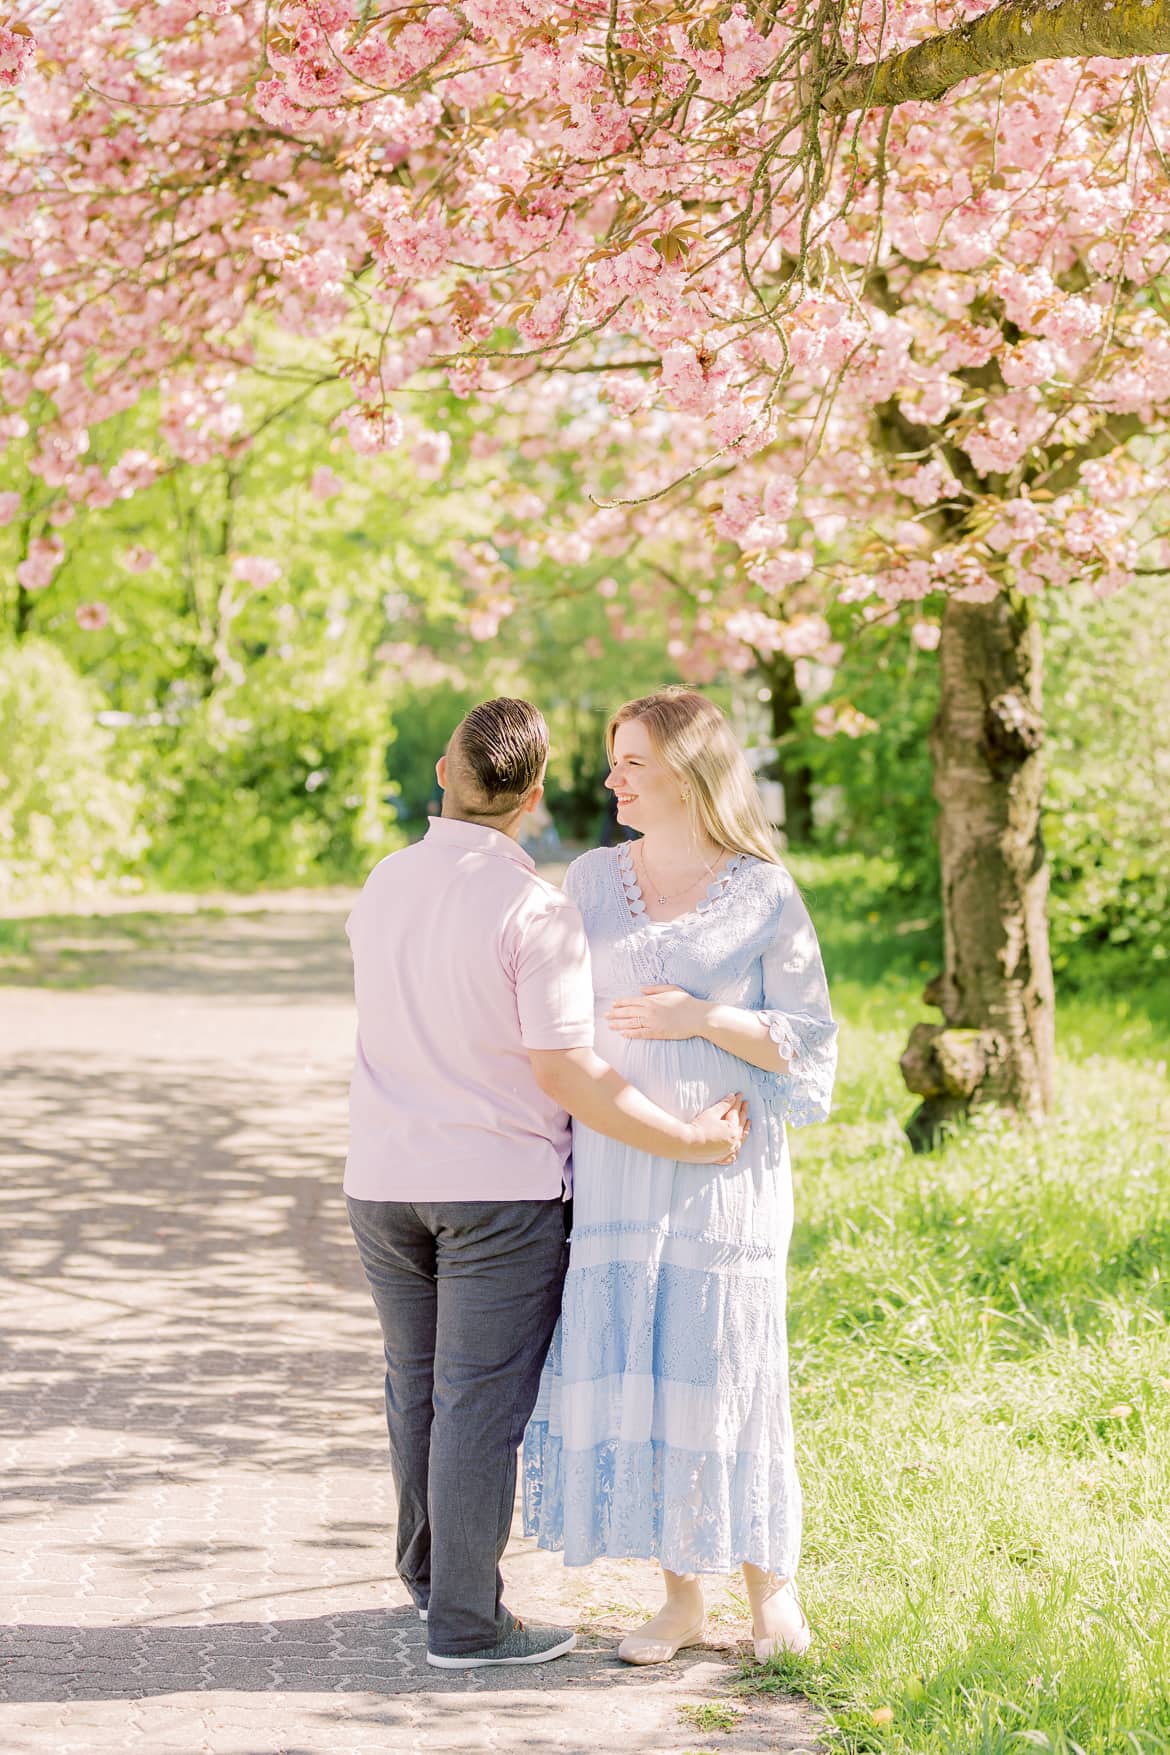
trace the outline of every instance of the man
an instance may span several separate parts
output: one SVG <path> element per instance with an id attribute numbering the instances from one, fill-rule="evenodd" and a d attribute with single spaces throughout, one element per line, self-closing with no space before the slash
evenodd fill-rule
<path id="1" fill-rule="evenodd" d="M 397 1569 L 428 1627 L 428 1664 L 452 1668 L 541 1663 L 574 1648 L 572 1629 L 527 1627 L 502 1606 L 499 1566 L 513 1517 L 517 1446 L 534 1405 L 541 1369 L 557 1318 L 566 1263 L 565 1212 L 572 1112 L 591 1127 L 659 1155 L 699 1162 L 731 1161 L 742 1139 L 746 1106 L 732 1097 L 687 1124 L 659 1109 L 592 1052 L 594 1003 L 583 923 L 567 896 L 538 877 L 518 840 L 520 825 L 542 800 L 549 734 L 541 714 L 527 702 L 499 698 L 479 705 L 459 724 L 437 769 L 444 807 L 421 842 L 382 861 L 371 874 L 348 922 L 355 969 L 358 1035 L 345 1185 L 351 1224 L 384 1333 L 390 1462 L 398 1494 Z"/>

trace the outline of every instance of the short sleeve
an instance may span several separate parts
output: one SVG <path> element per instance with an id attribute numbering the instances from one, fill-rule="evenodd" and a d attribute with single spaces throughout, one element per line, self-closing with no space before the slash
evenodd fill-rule
<path id="1" fill-rule="evenodd" d="M 517 1004 L 523 1045 L 530 1050 L 593 1047 L 594 1037 L 594 996 L 587 941 L 579 910 L 567 899 L 556 897 L 530 916 L 521 927 L 514 959 Z"/>
<path id="2" fill-rule="evenodd" d="M 836 1069 L 838 1028 L 832 1016 L 824 968 L 817 938 L 805 904 L 790 879 L 780 900 L 775 935 L 763 956 L 764 1005 L 758 1013 L 790 1070 L 770 1075 L 774 1087 L 773 1106 L 791 1125 L 803 1125 L 828 1119 Z"/>

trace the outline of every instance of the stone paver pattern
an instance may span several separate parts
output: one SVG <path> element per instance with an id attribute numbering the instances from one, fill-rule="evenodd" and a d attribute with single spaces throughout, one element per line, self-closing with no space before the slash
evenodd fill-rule
<path id="1" fill-rule="evenodd" d="M 0 1628 L 0 1747 L 6 1755 L 333 1755 L 548 1751 L 666 1755 L 717 1748 L 733 1755 L 789 1755 L 817 1748 L 817 1721 L 802 1702 L 729 1694 L 747 1647 L 745 1606 L 729 1583 L 712 1590 L 708 1643 L 651 1672 L 617 1662 L 615 1640 L 657 1602 L 654 1567 L 625 1561 L 572 1572 L 516 1533 L 504 1563 L 510 1604 L 527 1618 L 574 1622 L 583 1632 L 579 1651 L 539 1670 L 445 1673 L 425 1666 L 425 1634 L 393 1572 L 392 1515 L 381 1408 L 378 1330 L 346 1224 L 339 1186 L 353 1027 L 343 897 L 329 894 L 213 913 L 123 914 L 33 941 L 0 985 L 0 1237 L 6 1360 L 2 1389 L 4 1626 Z M 717 1701 L 736 1710 L 735 1730 L 702 1729 L 686 1711 Z"/>

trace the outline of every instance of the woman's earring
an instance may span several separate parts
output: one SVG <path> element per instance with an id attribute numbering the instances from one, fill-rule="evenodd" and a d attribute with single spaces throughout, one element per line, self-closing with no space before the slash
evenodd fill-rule
<path id="1" fill-rule="evenodd" d="M 683 802 L 689 802 L 690 796 L 689 792 L 684 791 L 681 795 Z"/>

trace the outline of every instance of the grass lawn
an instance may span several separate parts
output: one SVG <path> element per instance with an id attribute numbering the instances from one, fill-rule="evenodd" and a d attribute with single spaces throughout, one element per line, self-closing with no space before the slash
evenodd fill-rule
<path id="1" fill-rule="evenodd" d="M 1057 1114 L 1041 1133 L 981 1120 L 934 1157 L 911 1156 L 899 1127 L 911 1106 L 896 1065 L 937 953 L 932 922 L 899 926 L 897 905 L 884 902 L 876 871 L 858 861 L 794 861 L 823 940 L 842 1028 L 842 1067 L 834 1123 L 793 1135 L 798 1187 L 790 1292 L 794 1405 L 808 1515 L 801 1588 L 817 1637 L 812 1654 L 744 1675 L 746 1689 L 794 1687 L 830 1710 L 836 1747 L 917 1755 L 997 1755 L 1039 1750 L 1059 1755 L 1137 1755 L 1170 1749 L 1170 994 L 1130 992 L 1071 997 L 1059 1006 L 1060 1074 Z"/>

